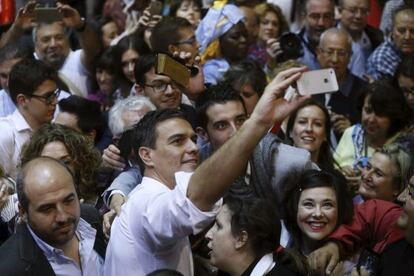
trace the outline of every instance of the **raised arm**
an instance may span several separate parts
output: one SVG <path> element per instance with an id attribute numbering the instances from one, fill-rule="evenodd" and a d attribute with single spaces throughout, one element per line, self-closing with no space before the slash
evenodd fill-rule
<path id="1" fill-rule="evenodd" d="M 93 67 L 93 63 L 101 51 L 102 49 L 102 43 L 100 38 L 97 32 L 83 19 L 81 17 L 78 11 L 68 5 L 64 5 L 58 2 L 57 6 L 62 14 L 63 16 L 63 21 L 66 27 L 70 27 L 75 29 L 79 39 L 81 46 L 83 50 L 82 54 L 81 59 L 82 64 L 90 71 Z"/>
<path id="2" fill-rule="evenodd" d="M 289 69 L 278 74 L 266 88 L 263 94 L 251 116 L 243 125 L 237 133 L 208 159 L 201 164 L 196 170 L 192 176 L 187 191 L 187 195 L 194 204 L 201 210 L 210 210 L 215 202 L 220 199 L 234 181 L 244 170 L 248 160 L 257 144 L 268 131 L 275 122 L 282 122 L 289 114 L 292 111 L 300 105 L 308 97 L 295 97 L 291 100 L 287 101 L 283 98 L 285 90 L 300 77 L 305 67 Z"/>
<path id="3" fill-rule="evenodd" d="M 24 7 L 20 8 L 18 12 L 14 22 L 7 32 L 3 34 L 0 40 L 0 48 L 4 47 L 7 44 L 17 41 L 25 31 L 31 28 L 35 25 L 34 18 L 34 10 L 36 5 L 36 1 L 29 1 Z"/>

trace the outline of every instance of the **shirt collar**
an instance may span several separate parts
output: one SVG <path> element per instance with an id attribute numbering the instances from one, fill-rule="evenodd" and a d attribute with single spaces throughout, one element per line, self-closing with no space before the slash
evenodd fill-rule
<path id="1" fill-rule="evenodd" d="M 26 130 L 31 130 L 32 132 L 32 128 L 29 125 L 26 120 L 17 108 L 11 115 L 11 119 L 18 132 L 20 132 Z"/>

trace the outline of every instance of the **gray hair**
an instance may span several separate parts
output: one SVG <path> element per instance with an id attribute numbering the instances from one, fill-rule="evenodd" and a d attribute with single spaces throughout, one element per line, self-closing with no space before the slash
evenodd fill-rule
<path id="1" fill-rule="evenodd" d="M 32 32 L 32 40 L 34 44 L 36 44 L 37 34 L 38 30 L 42 28 L 43 26 L 50 25 L 55 23 L 57 22 L 47 23 L 43 22 L 39 22 L 33 27 Z M 66 37 L 66 39 L 70 39 L 68 38 L 69 34 L 69 28 L 65 27 L 67 26 L 62 26 L 64 33 Z"/>
<path id="2" fill-rule="evenodd" d="M 147 97 L 141 96 L 130 96 L 129 98 L 123 99 L 119 101 L 110 109 L 109 114 L 108 124 L 111 131 L 114 136 L 118 135 L 122 133 L 126 130 L 125 122 L 122 119 L 122 114 L 126 111 L 133 110 L 139 108 L 148 107 L 151 111 L 156 110 L 155 106 Z"/>
<path id="3" fill-rule="evenodd" d="M 352 43 L 353 41 L 351 35 L 346 31 L 345 30 L 334 27 L 333 27 L 326 30 L 322 33 L 320 39 L 319 44 L 320 48 L 323 44 L 327 36 L 331 35 L 344 36 L 345 36 L 348 44 L 348 48 L 352 51 Z"/>

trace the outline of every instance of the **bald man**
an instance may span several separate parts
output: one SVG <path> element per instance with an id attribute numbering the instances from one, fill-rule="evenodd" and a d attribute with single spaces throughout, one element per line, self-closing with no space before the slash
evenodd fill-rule
<path id="1" fill-rule="evenodd" d="M 17 177 L 17 190 L 19 202 L 19 211 L 24 223 L 18 224 L 16 233 L 0 247 L 0 270 L 3 275 L 54 275 L 102 275 L 105 250 L 105 245 L 102 239 L 102 234 L 97 232 L 90 224 L 80 217 L 81 209 L 72 173 L 66 166 L 54 159 L 42 156 L 27 163 Z M 99 227 L 97 211 L 86 207 L 82 211 L 82 216 L 88 217 L 88 221 Z"/>
<path id="2" fill-rule="evenodd" d="M 352 54 L 352 38 L 345 30 L 334 28 L 330 28 L 322 33 L 319 45 L 317 48 L 317 57 L 322 69 L 329 68 L 333 68 L 337 78 L 340 90 L 336 93 L 328 93 L 316 96 L 315 99 L 329 107 L 332 112 L 331 117 L 333 128 L 338 137 L 343 133 L 345 129 L 360 120 L 360 116 L 358 111 L 355 107 L 355 99 L 357 99 L 360 91 L 367 83 L 351 73 L 348 67 Z"/>

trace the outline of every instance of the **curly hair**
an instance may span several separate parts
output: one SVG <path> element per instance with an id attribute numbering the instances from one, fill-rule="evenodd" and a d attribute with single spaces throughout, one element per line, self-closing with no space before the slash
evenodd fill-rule
<path id="1" fill-rule="evenodd" d="M 93 144 L 93 141 L 87 137 L 66 126 L 55 124 L 45 124 L 34 133 L 29 141 L 25 143 L 22 149 L 20 167 L 23 167 L 26 163 L 35 158 L 40 156 L 44 148 L 48 143 L 58 141 L 64 144 L 71 158 L 73 163 L 76 187 L 79 197 L 87 201 L 93 200 L 96 196 L 96 174 L 101 163 L 101 158 L 100 154 Z"/>

